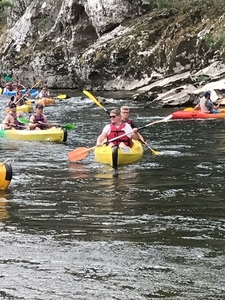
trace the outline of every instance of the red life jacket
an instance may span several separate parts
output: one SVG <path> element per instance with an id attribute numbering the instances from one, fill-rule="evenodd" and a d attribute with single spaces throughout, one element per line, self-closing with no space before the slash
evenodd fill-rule
<path id="1" fill-rule="evenodd" d="M 107 139 L 108 141 L 114 138 L 124 134 L 125 132 L 124 128 L 125 128 L 126 123 L 121 123 L 118 129 L 114 124 L 110 124 L 111 130 L 110 134 L 107 137 Z M 115 146 L 119 146 L 120 142 L 122 142 L 127 146 L 132 147 L 133 144 L 132 139 L 131 140 L 128 136 L 124 136 L 120 138 L 112 142 Z"/>

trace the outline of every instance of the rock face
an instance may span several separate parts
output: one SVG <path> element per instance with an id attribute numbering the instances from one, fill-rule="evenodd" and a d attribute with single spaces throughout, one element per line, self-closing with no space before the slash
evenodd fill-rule
<path id="1" fill-rule="evenodd" d="M 225 21 L 225 15 L 222 1 L 211 1 L 200 7 L 192 5 L 190 10 L 185 6 L 182 11 L 174 9 L 160 10 L 154 10 L 152 5 L 147 4 L 151 1 L 137 0 L 11 0 L 13 7 L 8 24 L 9 28 L 0 38 L 0 73 L 7 73 L 16 80 L 17 76 L 24 84 L 31 85 L 40 79 L 52 88 L 70 88 L 108 90 L 130 90 L 135 91 L 136 100 L 143 98 L 156 101 L 161 101 L 163 106 L 191 104 L 196 102 L 196 95 L 200 95 L 206 83 L 220 80 L 225 74 L 224 54 L 222 32 Z M 212 88 L 217 92 L 217 97 L 221 97 L 225 88 L 220 81 L 220 89 L 216 88 L 216 83 Z"/>

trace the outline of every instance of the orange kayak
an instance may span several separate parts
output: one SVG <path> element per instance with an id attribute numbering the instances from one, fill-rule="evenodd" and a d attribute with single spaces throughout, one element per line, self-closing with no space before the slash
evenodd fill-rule
<path id="1" fill-rule="evenodd" d="M 42 104 L 44 106 L 50 106 L 54 104 L 55 103 L 55 99 L 51 98 L 42 98 L 38 100 L 37 99 L 36 104 Z"/>
<path id="2" fill-rule="evenodd" d="M 172 113 L 172 118 L 170 119 L 210 119 L 217 118 L 215 119 L 225 118 L 225 112 L 216 114 L 204 113 L 200 111 L 196 110 L 188 111 L 182 110 L 184 111 L 177 111 Z"/>

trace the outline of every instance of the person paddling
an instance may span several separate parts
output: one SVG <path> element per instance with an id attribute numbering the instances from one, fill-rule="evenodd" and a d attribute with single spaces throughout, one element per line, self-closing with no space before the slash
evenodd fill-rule
<path id="1" fill-rule="evenodd" d="M 13 102 L 12 101 L 9 105 L 9 108 L 10 110 L 8 114 L 4 120 L 3 122 L 5 131 L 6 130 L 10 130 L 13 129 L 20 130 L 24 128 L 23 124 L 16 119 L 22 115 L 16 113 L 16 109 L 17 107 L 15 103 Z"/>
<path id="2" fill-rule="evenodd" d="M 214 105 L 214 104 L 210 98 L 211 94 L 211 91 L 208 91 L 204 92 L 204 97 L 200 99 L 200 101 L 194 108 L 194 110 L 199 110 L 200 108 L 202 112 L 205 113 L 217 114 L 223 112 L 225 112 L 225 110 L 218 109 L 222 101 L 222 98 L 220 101 L 219 100 L 217 105 Z"/>
<path id="3" fill-rule="evenodd" d="M 132 139 L 138 140 L 139 138 L 138 132 L 137 128 L 133 128 L 133 132 L 132 134 L 132 129 L 130 125 L 127 123 L 122 122 L 122 120 L 120 112 L 118 109 L 115 109 L 111 110 L 110 115 L 111 124 L 106 125 L 103 129 L 102 133 L 98 136 L 97 141 L 97 146 L 101 146 L 104 142 L 105 139 L 110 140 L 121 135 L 121 136 L 125 133 L 127 133 L 127 135 L 122 137 L 121 138 L 109 143 L 109 146 L 130 147 L 132 147 L 133 143 L 132 144 Z"/>
<path id="4" fill-rule="evenodd" d="M 31 114 L 29 126 L 30 130 L 42 130 L 53 127 L 58 126 L 58 124 L 49 124 L 47 119 L 46 115 L 43 114 L 43 110 L 44 106 L 41 104 L 37 104 L 36 107 L 36 113 L 32 115 Z"/>
<path id="5" fill-rule="evenodd" d="M 46 85 L 45 85 L 35 98 L 35 99 L 50 98 L 50 93 Z"/>
<path id="6" fill-rule="evenodd" d="M 133 128 L 137 128 L 137 127 L 131 119 L 129 118 L 130 114 L 130 108 L 127 106 L 123 106 L 120 108 L 121 118 L 122 116 L 122 121 L 123 123 L 127 123 L 131 126 L 132 130 Z M 139 133 L 138 132 L 139 138 L 139 139 L 143 144 L 147 146 L 148 145 L 146 141 L 144 140 L 143 136 Z"/>

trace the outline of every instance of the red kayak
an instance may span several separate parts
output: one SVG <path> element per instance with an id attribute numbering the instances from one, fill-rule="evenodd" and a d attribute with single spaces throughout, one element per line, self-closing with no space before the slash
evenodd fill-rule
<path id="1" fill-rule="evenodd" d="M 182 111 L 177 111 L 172 113 L 172 118 L 170 119 L 204 119 L 221 118 L 225 118 L 225 112 L 216 114 L 204 113 L 200 111 L 196 110 L 192 110 L 188 111 L 184 110 Z"/>

